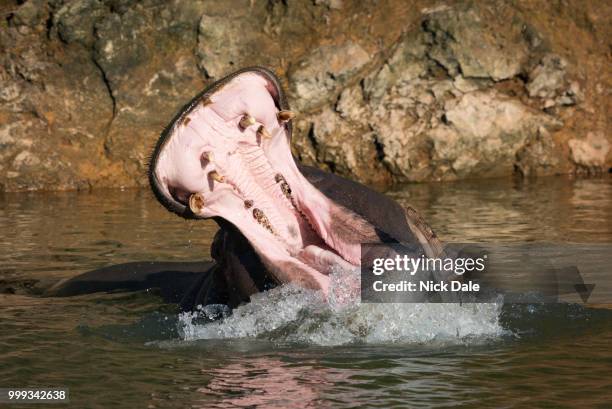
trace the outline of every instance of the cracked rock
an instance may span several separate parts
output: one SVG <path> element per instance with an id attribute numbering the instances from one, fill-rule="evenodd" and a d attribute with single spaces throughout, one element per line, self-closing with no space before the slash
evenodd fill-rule
<path id="1" fill-rule="evenodd" d="M 543 103 L 545 108 L 549 108 L 556 105 L 572 105 L 576 103 L 581 96 L 580 87 L 576 81 L 570 82 L 566 74 L 567 63 L 564 59 L 557 55 L 553 54 L 547 54 L 533 70 L 529 74 L 529 82 L 525 85 L 530 97 L 544 99 Z"/>
<path id="2" fill-rule="evenodd" d="M 499 176 L 512 173 L 517 152 L 522 148 L 530 136 L 536 137 L 539 127 L 554 128 L 560 125 L 545 114 L 532 110 L 519 102 L 493 91 L 477 91 L 463 96 L 454 107 L 446 110 L 445 117 L 446 124 L 433 129 L 429 134 L 433 146 L 432 153 L 433 166 L 447 164 L 457 178 L 473 176 Z"/>
<path id="3" fill-rule="evenodd" d="M 607 19 L 584 12 L 584 2 L 573 0 L 558 2 L 455 1 L 431 5 L 412 0 L 347 2 L 323 0 L 301 2 L 234 0 L 142 0 L 30 0 L 9 2 L 0 36 L 0 190 L 67 189 L 145 185 L 148 154 L 164 126 L 171 120 L 176 111 L 213 80 L 244 66 L 261 65 L 272 68 L 288 91 L 289 103 L 299 114 L 294 123 L 293 152 L 308 163 L 366 183 L 381 184 L 509 175 L 516 172 L 529 177 L 571 171 L 593 173 L 612 166 L 610 151 L 610 77 L 608 43 L 601 40 L 612 37 Z"/>
<path id="4" fill-rule="evenodd" d="M 569 140 L 568 144 L 570 149 L 572 162 L 576 165 L 578 171 L 584 171 L 588 173 L 602 173 L 610 147 L 609 141 L 600 133 L 589 132 L 584 140 L 576 138 Z"/>
<path id="5" fill-rule="evenodd" d="M 424 22 L 425 30 L 431 34 L 431 48 L 429 52 L 430 57 L 446 68 L 450 76 L 455 76 L 460 73 L 466 78 L 489 78 L 498 81 L 513 77 L 520 73 L 528 59 L 529 53 L 529 45 L 523 33 L 524 23 L 506 6 L 498 7 L 482 4 L 481 7 L 472 7 L 464 5 L 460 5 L 455 8 L 448 8 L 429 14 Z"/>
<path id="6" fill-rule="evenodd" d="M 312 52 L 306 59 L 299 63 L 296 69 L 289 75 L 291 91 L 294 97 L 293 104 L 299 111 L 307 111 L 329 100 L 329 96 L 340 90 L 340 87 L 347 85 L 354 77 L 370 60 L 370 55 L 359 45 L 354 42 L 339 46 L 322 46 Z"/>

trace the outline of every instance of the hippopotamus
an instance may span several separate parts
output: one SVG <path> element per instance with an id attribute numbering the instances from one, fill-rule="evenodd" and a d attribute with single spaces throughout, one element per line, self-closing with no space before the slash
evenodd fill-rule
<path id="1" fill-rule="evenodd" d="M 223 304 L 233 307 L 248 301 L 251 295 L 287 283 L 327 293 L 330 286 L 330 274 L 334 268 L 356 268 L 360 267 L 361 245 L 365 243 L 406 243 L 419 247 L 428 258 L 441 254 L 442 245 L 433 231 L 413 208 L 402 206 L 388 197 L 361 184 L 301 163 L 292 155 L 291 146 L 293 114 L 279 80 L 271 70 L 261 67 L 250 67 L 236 71 L 211 84 L 181 108 L 161 134 L 151 156 L 148 174 L 151 188 L 156 198 L 168 210 L 186 219 L 214 219 L 219 227 L 211 248 L 212 262 L 184 264 L 178 263 L 135 263 L 96 270 L 63 285 L 63 296 L 84 290 L 74 283 L 105 281 L 104 290 L 112 287 L 105 275 L 114 277 L 111 282 L 120 283 L 122 274 L 132 284 L 123 286 L 138 290 L 150 286 L 169 287 L 172 300 L 178 302 L 183 310 L 193 310 L 197 305 Z"/>

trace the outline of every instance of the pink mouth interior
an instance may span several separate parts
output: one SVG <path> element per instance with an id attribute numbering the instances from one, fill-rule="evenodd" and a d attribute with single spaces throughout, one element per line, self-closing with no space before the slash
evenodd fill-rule
<path id="1" fill-rule="evenodd" d="M 352 212 L 330 200 L 307 181 L 299 171 L 291 154 L 288 127 L 276 117 L 279 109 L 276 103 L 278 92 L 273 82 L 264 75 L 254 71 L 236 76 L 207 98 L 199 103 L 175 122 L 155 164 L 154 172 L 162 185 L 163 193 L 187 205 L 192 194 L 199 193 L 204 205 L 194 214 L 204 218 L 221 217 L 236 226 L 251 243 L 272 275 L 280 282 L 295 282 L 309 288 L 328 290 L 329 282 L 328 275 L 334 267 L 353 268 L 360 264 L 360 243 L 376 241 L 378 237 L 373 226 Z M 240 121 L 247 114 L 255 119 L 255 124 L 242 128 Z M 264 138 L 258 130 L 262 125 L 272 137 Z"/>

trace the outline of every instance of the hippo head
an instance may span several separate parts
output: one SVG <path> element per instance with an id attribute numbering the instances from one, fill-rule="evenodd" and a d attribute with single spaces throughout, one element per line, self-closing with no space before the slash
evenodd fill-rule
<path id="1" fill-rule="evenodd" d="M 379 234 L 374 226 L 352 211 L 328 198 L 308 181 L 299 170 L 290 150 L 292 113 L 289 109 L 283 92 L 275 75 L 267 69 L 255 67 L 238 71 L 212 84 L 183 108 L 161 135 L 151 158 L 149 174 L 151 187 L 159 201 L 169 210 L 185 218 L 212 218 L 232 224 L 248 241 L 271 276 L 279 283 L 294 282 L 304 287 L 328 291 L 329 274 L 334 266 L 353 268 L 360 265 L 360 244 L 379 241 Z"/>

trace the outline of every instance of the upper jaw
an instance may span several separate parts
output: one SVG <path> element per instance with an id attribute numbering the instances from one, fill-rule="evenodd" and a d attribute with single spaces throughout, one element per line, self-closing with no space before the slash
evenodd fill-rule
<path id="1" fill-rule="evenodd" d="M 211 84 L 180 109 L 169 124 L 162 132 L 155 146 L 149 161 L 148 174 L 149 183 L 154 194 L 160 203 L 170 211 L 184 218 L 191 219 L 204 218 L 192 212 L 187 203 L 176 198 L 169 192 L 167 187 L 156 171 L 159 164 L 160 156 L 181 122 L 191 114 L 199 105 L 208 101 L 210 97 L 219 91 L 236 77 L 251 73 L 265 78 L 268 83 L 268 89 L 278 110 L 289 110 L 286 97 L 278 79 L 274 73 L 265 67 L 255 66 L 240 69 Z M 285 126 L 287 138 L 291 139 L 292 129 L 291 121 L 286 121 Z"/>

